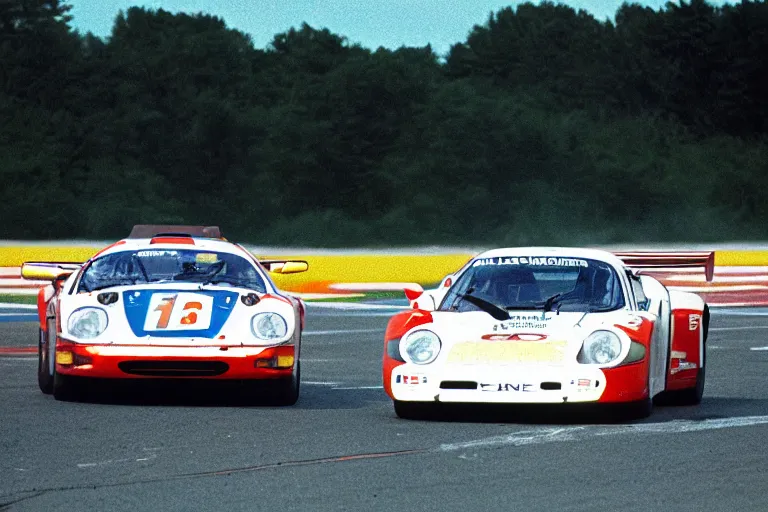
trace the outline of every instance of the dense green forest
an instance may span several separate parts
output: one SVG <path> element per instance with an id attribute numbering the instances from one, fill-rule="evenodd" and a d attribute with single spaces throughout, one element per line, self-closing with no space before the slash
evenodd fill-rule
<path id="1" fill-rule="evenodd" d="M 304 25 L 277 35 L 267 48 L 255 48 L 248 35 L 228 28 L 219 17 L 135 8 L 117 14 L 110 37 L 104 39 L 72 30 L 68 4 L 55 0 L 10 0 L 0 3 L 0 239 L 123 238 L 135 223 L 209 223 L 221 225 L 227 236 L 247 243 L 304 246 L 371 246 L 429 244 L 589 244 L 650 241 L 768 239 L 768 0 L 715 7 L 703 0 L 668 4 L 660 11 L 625 3 L 612 21 L 599 21 L 584 11 L 546 2 L 502 9 L 468 30 L 468 37 L 441 57 L 430 48 L 370 49 L 349 43 L 344 36 Z"/>

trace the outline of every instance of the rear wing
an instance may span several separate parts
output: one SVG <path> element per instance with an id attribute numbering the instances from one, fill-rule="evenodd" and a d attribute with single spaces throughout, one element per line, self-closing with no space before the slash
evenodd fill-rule
<path id="1" fill-rule="evenodd" d="M 222 235 L 219 226 L 204 226 L 182 225 L 134 225 L 128 239 L 143 238 L 152 238 L 156 236 L 180 236 L 193 237 L 216 238 L 221 239 Z"/>
<path id="2" fill-rule="evenodd" d="M 60 262 L 23 262 L 21 269 L 21 275 L 23 279 L 43 281 L 53 281 L 67 277 L 78 270 L 82 267 L 82 263 Z"/>
<path id="3" fill-rule="evenodd" d="M 653 270 L 657 271 L 672 270 L 682 268 L 703 268 L 707 281 L 711 282 L 714 276 L 715 258 L 715 251 L 672 251 L 666 252 L 644 251 L 629 251 L 627 252 L 614 252 L 614 255 L 621 259 L 626 265 L 634 270 L 642 271 Z"/>

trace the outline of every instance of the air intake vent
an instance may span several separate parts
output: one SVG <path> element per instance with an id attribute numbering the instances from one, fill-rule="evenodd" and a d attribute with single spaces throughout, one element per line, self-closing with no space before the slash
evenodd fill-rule
<path id="1" fill-rule="evenodd" d="M 229 367 L 227 363 L 216 361 L 129 361 L 118 363 L 118 367 L 124 372 L 129 374 L 136 375 L 160 377 L 208 377 L 221 375 L 228 371 Z"/>

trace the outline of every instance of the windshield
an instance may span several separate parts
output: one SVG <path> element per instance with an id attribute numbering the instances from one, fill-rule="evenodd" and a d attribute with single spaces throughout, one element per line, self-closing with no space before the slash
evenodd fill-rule
<path id="1" fill-rule="evenodd" d="M 115 286 L 149 283 L 186 282 L 213 284 L 223 284 L 251 289 L 264 293 L 266 289 L 264 280 L 251 262 L 241 256 L 221 252 L 203 251 L 191 249 L 169 249 L 151 250 L 144 249 L 133 251 L 126 251 L 105 255 L 93 261 L 84 271 L 78 287 L 78 292 L 87 292 Z"/>
<path id="2" fill-rule="evenodd" d="M 467 295 L 482 299 L 506 310 L 539 309 L 579 312 L 610 311 L 624 307 L 625 302 L 618 276 L 612 266 L 604 262 L 590 259 L 561 257 L 500 257 L 478 259 L 461 276 L 449 291 L 438 309 L 444 311 L 474 311 L 482 309 L 476 299 L 465 300 Z"/>

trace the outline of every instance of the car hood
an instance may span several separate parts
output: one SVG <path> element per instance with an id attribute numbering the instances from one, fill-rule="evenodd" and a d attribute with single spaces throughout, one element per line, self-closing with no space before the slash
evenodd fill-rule
<path id="1" fill-rule="evenodd" d="M 68 318 L 79 308 L 91 307 L 100 309 L 107 313 L 108 322 L 105 331 L 97 337 L 86 341 L 90 343 L 130 344 L 149 344 L 248 345 L 255 342 L 251 327 L 251 319 L 261 312 L 276 312 L 286 320 L 289 336 L 296 326 L 292 303 L 281 297 L 257 293 L 261 300 L 254 305 L 247 306 L 239 299 L 243 295 L 256 292 L 252 290 L 221 286 L 202 286 L 192 283 L 149 284 L 119 287 L 62 297 L 60 310 L 63 336 L 76 340 L 68 328 Z M 99 303 L 99 294 L 117 294 L 117 300 L 109 304 Z"/>
<path id="2" fill-rule="evenodd" d="M 588 334 L 601 325 L 613 325 L 628 319 L 628 312 L 621 311 L 594 313 L 574 312 L 546 312 L 533 310 L 529 311 L 510 311 L 510 320 L 498 321 L 485 312 L 432 312 L 434 328 L 447 338 L 466 339 L 481 339 L 485 336 L 494 335 L 511 335 L 538 334 L 563 338 L 569 338 L 582 332 Z"/>
<path id="3" fill-rule="evenodd" d="M 440 339 L 442 348 L 437 361 L 449 364 L 560 364 L 576 362 L 576 357 L 586 337 L 596 330 L 610 329 L 616 332 L 616 326 L 639 325 L 644 321 L 638 316 L 625 310 L 598 313 L 550 312 L 544 313 L 540 311 L 513 311 L 509 320 L 499 321 L 484 312 L 432 312 L 432 324 L 423 324 L 413 329 L 428 329 L 434 331 Z M 624 351 L 629 350 L 626 344 Z"/>

